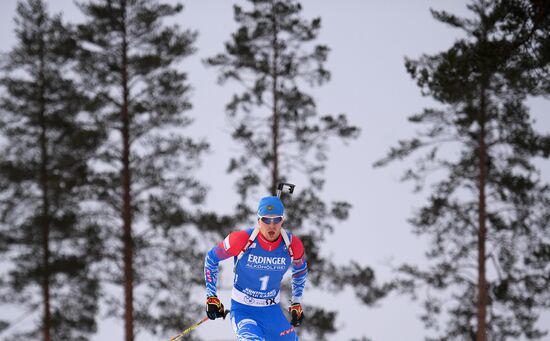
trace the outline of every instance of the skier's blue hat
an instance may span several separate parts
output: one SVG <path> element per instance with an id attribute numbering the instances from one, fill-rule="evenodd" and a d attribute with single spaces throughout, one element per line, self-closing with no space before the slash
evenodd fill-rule
<path id="1" fill-rule="evenodd" d="M 268 196 L 262 198 L 259 203 L 258 208 L 258 216 L 274 215 L 283 216 L 284 214 L 284 207 L 282 202 L 279 197 L 275 196 Z"/>

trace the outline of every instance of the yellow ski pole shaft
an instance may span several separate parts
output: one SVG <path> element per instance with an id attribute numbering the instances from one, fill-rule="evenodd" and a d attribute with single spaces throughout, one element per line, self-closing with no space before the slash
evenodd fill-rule
<path id="1" fill-rule="evenodd" d="M 175 341 L 177 340 L 186 334 L 197 328 L 200 325 L 205 322 L 209 320 L 210 319 L 206 316 L 199 321 L 183 331 L 179 334 L 171 338 L 170 341 Z M 229 312 L 229 310 L 225 310 L 226 316 Z"/>
<path id="2" fill-rule="evenodd" d="M 186 334 L 190 332 L 195 329 L 204 322 L 208 321 L 209 317 L 205 316 L 198 322 L 189 327 L 179 334 L 170 339 L 170 341 L 175 341 L 177 340 Z"/>

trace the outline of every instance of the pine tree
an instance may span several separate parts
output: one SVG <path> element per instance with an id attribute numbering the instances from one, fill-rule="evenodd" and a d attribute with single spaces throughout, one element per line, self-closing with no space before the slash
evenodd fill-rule
<path id="1" fill-rule="evenodd" d="M 191 119 L 184 113 L 191 108 L 186 74 L 177 68 L 179 62 L 194 52 L 195 32 L 163 24 L 164 20 L 182 11 L 182 5 L 170 5 L 151 0 L 97 0 L 78 4 L 87 19 L 86 23 L 79 26 L 81 50 L 81 71 L 87 82 L 87 89 L 101 101 L 101 113 L 109 138 L 96 165 L 102 169 L 101 177 L 97 178 L 107 240 L 105 247 L 108 275 L 105 279 L 105 287 L 124 287 L 124 304 L 115 297 L 110 298 L 111 313 L 119 316 L 124 315 L 126 341 L 133 341 L 139 326 L 155 333 L 178 329 L 197 318 L 199 309 L 189 309 L 191 291 L 202 276 L 202 259 L 195 250 L 199 245 L 192 235 L 194 214 L 190 206 L 203 200 L 205 189 L 193 176 L 201 154 L 209 146 L 203 141 L 196 141 L 183 135 L 183 129 L 191 124 Z"/>
<path id="2" fill-rule="evenodd" d="M 550 225 L 550 186 L 544 182 L 534 164 L 535 157 L 548 158 L 550 154 L 550 137 L 536 132 L 525 101 L 528 95 L 539 94 L 546 80 L 539 76 L 549 72 L 548 57 L 542 48 L 549 35 L 548 7 L 534 1 L 497 1 L 475 0 L 468 5 L 473 17 L 461 18 L 443 11 L 432 11 L 437 20 L 464 31 L 465 38 L 457 40 L 449 50 L 433 55 L 425 55 L 417 60 L 406 59 L 407 70 L 417 82 L 423 93 L 441 103 L 441 107 L 425 109 L 422 113 L 409 117 L 410 122 L 428 127 L 418 137 L 400 141 L 399 146 L 392 148 L 387 157 L 375 165 L 381 166 L 425 149 L 414 166 L 405 172 L 404 179 L 415 181 L 419 191 L 428 182 L 433 190 L 426 205 L 420 209 L 411 220 L 416 234 L 429 236 L 432 242 L 427 255 L 429 266 L 426 270 L 409 263 L 401 267 L 400 289 L 415 294 L 420 288 L 428 293 L 424 305 L 426 312 L 422 319 L 427 327 L 440 332 L 432 340 L 464 338 L 470 340 L 539 339 L 548 333 L 535 327 L 540 311 L 549 308 L 550 297 L 548 272 Z M 442 321 L 446 328 L 439 328 Z"/>
<path id="3" fill-rule="evenodd" d="M 326 235 L 332 231 L 335 223 L 346 219 L 351 205 L 344 201 L 327 202 L 321 197 L 325 181 L 323 173 L 328 160 L 329 142 L 334 139 L 346 142 L 358 137 L 359 129 L 349 124 L 345 114 L 319 116 L 314 98 L 303 90 L 308 86 L 321 85 L 330 80 L 330 72 L 324 67 L 330 50 L 326 45 L 313 45 L 321 26 L 321 19 L 306 20 L 301 17 L 302 6 L 295 0 L 251 0 L 249 9 L 234 5 L 234 17 L 239 26 L 225 46 L 225 52 L 207 59 L 205 63 L 218 69 L 220 84 L 232 81 L 242 86 L 243 92 L 234 95 L 226 107 L 232 129 L 232 137 L 242 148 L 242 153 L 230 160 L 228 171 L 239 175 L 236 185 L 240 199 L 237 208 L 237 221 L 249 223 L 254 214 L 258 197 L 269 193 L 275 195 L 278 182 L 305 179 L 307 183 L 300 183 L 298 193 L 286 202 L 290 229 L 302 238 L 305 246 L 310 271 L 309 284 L 318 287 L 327 286 L 330 278 L 337 287 L 353 283 L 357 279 L 370 277 L 363 287 L 371 287 L 374 283 L 374 274 L 370 268 L 365 268 L 357 264 L 339 270 L 330 260 L 321 255 L 321 247 Z M 318 307 L 306 307 L 307 322 L 304 327 L 316 335 L 316 339 L 324 339 L 326 335 L 335 331 L 335 312 L 327 312 Z"/>
<path id="4" fill-rule="evenodd" d="M 102 139 L 101 131 L 94 126 L 87 105 L 92 105 L 78 88 L 73 71 L 76 44 L 72 27 L 63 23 L 60 15 L 51 16 L 42 0 L 18 1 L 15 21 L 17 44 L 6 57 L 3 63 L 1 84 L 3 91 L 0 101 L 0 133 L 2 144 L 0 160 L 0 253 L 3 257 L 1 295 L 2 303 L 15 304 L 29 314 L 40 311 L 41 319 L 35 322 L 31 330 L 12 330 L 5 340 L 17 340 L 40 336 L 42 340 L 87 340 L 96 329 L 96 315 L 98 308 L 98 280 L 94 266 L 98 255 L 96 226 L 87 217 L 81 203 L 89 198 L 89 179 L 92 173 L 87 162 L 93 155 Z"/>

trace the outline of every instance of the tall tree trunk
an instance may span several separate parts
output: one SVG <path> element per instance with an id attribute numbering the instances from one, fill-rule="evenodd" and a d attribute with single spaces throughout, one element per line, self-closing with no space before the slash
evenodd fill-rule
<path id="1" fill-rule="evenodd" d="M 134 341 L 133 282 L 133 245 L 132 228 L 131 195 L 131 179 L 129 158 L 130 154 L 129 129 L 130 122 L 129 111 L 128 66 L 127 53 L 128 53 L 126 23 L 126 1 L 124 0 L 121 3 L 123 29 L 122 44 L 122 77 L 123 103 L 121 112 L 122 128 L 122 141 L 123 145 L 122 160 L 122 175 L 123 197 L 122 217 L 123 223 L 123 241 L 124 263 L 124 280 L 125 302 L 125 311 L 124 315 L 125 323 L 125 341 Z"/>
<path id="2" fill-rule="evenodd" d="M 486 134 L 485 129 L 486 112 L 487 108 L 486 97 L 486 87 L 483 83 L 481 91 L 479 126 L 480 126 L 479 137 L 479 209 L 478 217 L 479 219 L 478 240 L 478 295 L 477 318 L 478 323 L 477 336 L 477 341 L 487 341 L 486 313 L 488 300 L 487 292 L 486 271 L 486 251 L 485 247 L 486 237 L 486 202 L 485 191 L 487 170 L 486 165 L 487 160 L 486 157 L 487 149 L 485 139 Z"/>
<path id="3" fill-rule="evenodd" d="M 278 170 L 278 163 L 279 124 L 278 101 L 278 69 L 277 65 L 278 61 L 278 48 L 277 25 L 277 20 L 274 5 L 272 3 L 273 36 L 272 45 L 273 49 L 272 74 L 273 82 L 272 86 L 273 102 L 272 139 L 273 166 L 272 171 L 272 178 L 271 189 L 272 195 L 276 195 L 278 178 L 279 177 Z"/>
<path id="4" fill-rule="evenodd" d="M 39 82 L 40 102 L 39 110 L 41 131 L 40 136 L 41 160 L 40 181 L 42 189 L 42 215 L 41 219 L 42 253 L 42 261 L 43 275 L 42 279 L 43 311 L 43 337 L 44 341 L 51 341 L 50 331 L 51 325 L 50 296 L 49 275 L 50 271 L 49 264 L 50 253 L 49 246 L 50 224 L 49 193 L 49 187 L 48 164 L 49 160 L 47 147 L 45 101 L 44 51 L 43 41 L 41 41 L 40 48 Z"/>

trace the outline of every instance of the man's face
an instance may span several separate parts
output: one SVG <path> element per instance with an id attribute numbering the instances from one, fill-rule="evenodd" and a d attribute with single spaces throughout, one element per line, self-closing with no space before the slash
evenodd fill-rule
<path id="1" fill-rule="evenodd" d="M 284 219 L 282 216 L 274 215 L 261 216 L 258 220 L 260 229 L 260 232 L 264 238 L 271 242 L 277 240 L 277 239 L 281 233 L 281 230 Z"/>

